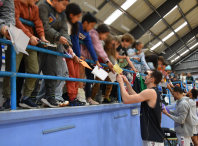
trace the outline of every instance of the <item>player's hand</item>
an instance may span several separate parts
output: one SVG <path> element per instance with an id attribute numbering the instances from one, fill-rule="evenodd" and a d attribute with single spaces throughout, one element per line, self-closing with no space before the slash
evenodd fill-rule
<path id="1" fill-rule="evenodd" d="M 121 75 L 121 77 L 122 77 L 125 84 L 130 84 L 128 80 L 125 75 Z"/>
<path id="2" fill-rule="evenodd" d="M 100 61 L 97 61 L 95 62 L 98 67 L 99 70 L 101 67 L 102 67 L 99 62 Z"/>
<path id="3" fill-rule="evenodd" d="M 39 42 L 37 41 L 40 40 L 36 37 L 32 35 L 30 38 L 30 43 L 32 46 L 36 46 Z"/>
<path id="4" fill-rule="evenodd" d="M 125 83 L 123 81 L 123 79 L 121 75 L 117 75 L 116 79 L 119 84 Z"/>
<path id="5" fill-rule="evenodd" d="M 79 59 L 76 55 L 75 57 L 74 55 L 73 60 L 75 63 L 79 63 Z"/>
<path id="6" fill-rule="evenodd" d="M 1 28 L 1 34 L 5 36 L 8 40 L 11 40 L 10 36 L 7 29 L 7 26 L 5 26 Z"/>

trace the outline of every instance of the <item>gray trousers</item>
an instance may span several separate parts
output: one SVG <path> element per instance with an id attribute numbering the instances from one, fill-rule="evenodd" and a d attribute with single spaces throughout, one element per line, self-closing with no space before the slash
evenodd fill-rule
<path id="1" fill-rule="evenodd" d="M 63 60 L 63 58 L 59 56 L 57 56 L 56 61 L 56 67 L 58 68 L 57 71 L 57 76 L 66 77 L 70 76 L 68 74 L 68 72 L 67 65 L 65 60 Z M 56 96 L 54 97 L 58 100 L 62 100 L 62 97 L 63 87 L 66 82 L 61 80 L 52 80 L 55 81 L 55 88 L 53 96 L 54 95 Z M 47 86 L 46 84 L 46 80 L 42 80 L 41 86 L 38 94 L 36 98 L 37 98 L 38 101 L 42 100 L 40 99 L 42 98 L 46 95 L 48 95 L 47 93 L 46 86 Z M 49 82 L 48 83 L 49 85 Z"/>

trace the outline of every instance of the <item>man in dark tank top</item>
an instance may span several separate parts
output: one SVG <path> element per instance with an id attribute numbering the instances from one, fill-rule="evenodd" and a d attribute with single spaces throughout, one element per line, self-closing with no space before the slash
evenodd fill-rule
<path id="1" fill-rule="evenodd" d="M 145 83 L 147 87 L 147 89 L 143 90 L 141 93 L 137 94 L 132 88 L 126 77 L 122 75 L 117 75 L 117 81 L 120 85 L 122 99 L 124 104 L 140 103 L 141 102 L 140 122 L 141 128 L 141 135 L 143 142 L 143 146 L 154 146 L 152 145 L 159 146 L 164 146 L 164 133 L 162 129 L 161 128 L 161 118 L 162 106 L 161 101 L 160 92 L 157 87 L 162 78 L 162 74 L 160 71 L 153 69 L 154 70 L 147 71 L 147 75 L 145 78 Z M 125 91 L 124 83 L 125 83 L 128 90 L 128 94 L 126 90 Z"/>

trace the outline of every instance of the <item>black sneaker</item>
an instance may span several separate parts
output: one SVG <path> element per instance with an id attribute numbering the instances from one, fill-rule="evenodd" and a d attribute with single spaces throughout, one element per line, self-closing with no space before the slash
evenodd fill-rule
<path id="1" fill-rule="evenodd" d="M 11 109 L 10 97 L 8 100 L 7 98 L 3 104 L 4 109 L 7 110 Z"/>
<path id="2" fill-rule="evenodd" d="M 69 105 L 72 106 L 83 106 L 87 103 L 79 101 L 76 97 L 74 100 L 69 102 Z"/>
<path id="3" fill-rule="evenodd" d="M 0 111 L 4 111 L 4 107 L 0 106 Z"/>
<path id="4" fill-rule="evenodd" d="M 58 107 L 57 101 L 55 100 L 55 96 L 46 96 L 46 97 L 41 99 L 41 101 L 50 107 L 55 108 L 53 107 Z"/>
<path id="5" fill-rule="evenodd" d="M 115 103 L 115 101 L 114 101 L 109 98 L 104 98 L 103 102 L 104 104 Z"/>
<path id="6" fill-rule="evenodd" d="M 33 109 L 39 108 L 39 106 L 35 104 L 35 102 L 29 97 L 24 97 L 19 104 L 19 106 L 24 108 Z"/>
<path id="7" fill-rule="evenodd" d="M 30 97 L 35 104 L 37 100 L 36 97 L 36 96 L 30 96 Z"/>

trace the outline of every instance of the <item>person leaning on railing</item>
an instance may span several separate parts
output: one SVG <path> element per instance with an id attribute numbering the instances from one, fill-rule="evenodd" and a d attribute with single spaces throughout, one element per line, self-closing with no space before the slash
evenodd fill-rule
<path id="1" fill-rule="evenodd" d="M 44 42 L 48 42 L 45 38 L 44 29 L 41 21 L 39 17 L 39 10 L 37 6 L 35 5 L 35 1 L 23 0 L 24 1 L 18 0 L 14 0 L 15 8 L 15 15 L 16 27 L 22 30 L 30 39 L 30 40 L 29 44 L 34 46 L 38 44 L 38 42 L 39 38 Z M 37 52 L 38 51 L 28 50 L 27 51 L 29 55 L 26 55 L 22 53 L 17 54 L 16 57 L 16 70 L 18 73 L 19 66 L 23 57 L 24 60 L 26 73 L 28 73 L 37 74 L 39 69 L 38 63 Z M 30 97 L 35 85 L 36 79 L 32 78 L 26 78 L 24 83 L 23 96 L 19 105 L 20 106 L 26 108 L 38 108 L 38 105 L 35 104 Z M 6 108 L 10 108 L 10 98 L 11 94 L 10 87 L 10 77 L 4 77 L 3 84 L 3 95 L 5 99 L 7 99 L 4 105 Z M 23 23 L 19 20 L 20 16 L 22 18 L 33 22 L 35 26 L 36 31 L 39 37 L 40 38 L 35 37 L 35 36 L 33 27 L 22 24 Z M 10 71 L 10 60 L 11 60 L 10 56 L 10 52 L 11 48 L 6 51 L 6 56 L 5 65 L 6 71 Z"/>
<path id="2" fill-rule="evenodd" d="M 0 33 L 1 31 L 0 36 L 1 39 L 4 35 L 7 39 L 10 39 L 10 37 L 8 33 L 7 28 L 10 24 L 15 25 L 15 16 L 14 1 L 12 0 L 1 0 L 0 5 Z M 2 61 L 2 52 L 1 43 L 0 45 L 0 69 L 1 71 Z M 1 108 L 0 106 L 0 111 L 1 109 L 3 110 L 2 106 Z"/>

